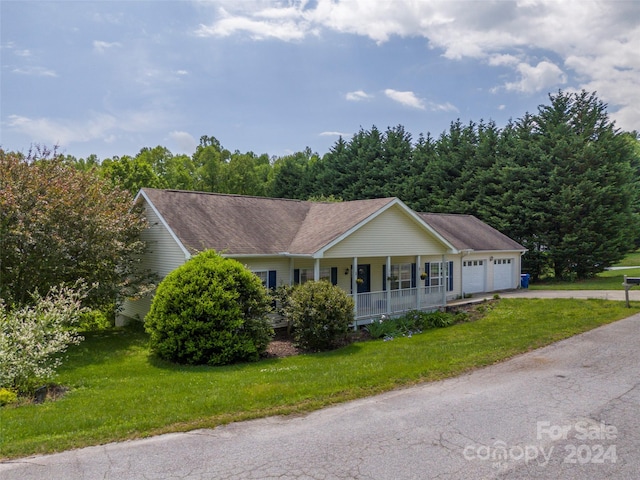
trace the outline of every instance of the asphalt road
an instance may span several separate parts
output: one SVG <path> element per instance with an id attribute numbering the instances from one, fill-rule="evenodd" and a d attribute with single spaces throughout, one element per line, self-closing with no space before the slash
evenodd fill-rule
<path id="1" fill-rule="evenodd" d="M 422 385 L 332 407 L 303 416 L 270 418 L 233 424 L 211 430 L 161 436 L 0 463 L 1 480 L 60 479 L 68 480 L 91 479 L 408 479 L 481 479 L 486 478 L 541 479 L 640 479 L 640 347 L 640 314 L 475 372 L 456 378 Z"/>

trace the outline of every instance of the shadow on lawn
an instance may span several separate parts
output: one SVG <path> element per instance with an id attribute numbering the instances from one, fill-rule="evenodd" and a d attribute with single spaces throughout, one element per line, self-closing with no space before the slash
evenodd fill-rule
<path id="1" fill-rule="evenodd" d="M 120 356 L 128 354 L 134 348 L 148 348 L 149 336 L 142 331 L 129 328 L 113 328 L 99 331 L 80 332 L 84 339 L 79 345 L 70 347 L 67 353 L 68 361 L 63 363 L 62 371 L 67 363 L 72 364 L 74 368 L 104 363 Z"/>
<path id="2" fill-rule="evenodd" d="M 204 373 L 214 371 L 226 372 L 243 370 L 257 365 L 261 366 L 278 364 L 299 357 L 332 358 L 356 354 L 362 347 L 358 344 L 369 339 L 361 335 L 351 336 L 335 349 L 321 352 L 307 352 L 296 349 L 295 354 L 291 354 L 291 348 L 283 349 L 281 354 L 266 354 L 256 361 L 239 362 L 227 365 L 209 366 L 211 365 L 187 365 L 175 363 L 162 359 L 154 354 L 149 354 L 148 363 L 155 368 L 181 372 L 190 372 L 195 373 L 200 371 Z M 282 337 L 276 335 L 277 341 L 283 341 Z"/>

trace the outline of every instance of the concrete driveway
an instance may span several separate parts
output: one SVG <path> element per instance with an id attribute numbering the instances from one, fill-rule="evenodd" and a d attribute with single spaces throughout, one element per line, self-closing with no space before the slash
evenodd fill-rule
<path id="1" fill-rule="evenodd" d="M 584 299 L 595 298 L 600 299 L 625 301 L 625 290 L 544 290 L 520 289 L 515 291 L 499 292 L 499 295 L 503 298 L 573 298 Z M 629 296 L 630 301 L 640 301 L 640 288 L 630 289 Z M 494 294 L 488 294 L 485 296 L 475 296 L 473 300 L 491 299 Z"/>
<path id="2" fill-rule="evenodd" d="M 219 428 L 159 436 L 148 439 L 87 448 L 54 455 L 28 458 L 0 464 L 0 476 L 3 480 L 56 479 L 280 479 L 465 479 L 504 478 L 583 479 L 587 478 L 640 479 L 640 369 L 640 314 L 458 378 L 403 389 L 329 408 L 303 416 L 270 418 L 233 424 Z"/>

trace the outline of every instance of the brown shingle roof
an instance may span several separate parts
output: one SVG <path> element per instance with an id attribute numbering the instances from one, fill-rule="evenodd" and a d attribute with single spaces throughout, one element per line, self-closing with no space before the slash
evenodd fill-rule
<path id="1" fill-rule="evenodd" d="M 470 249 L 479 251 L 484 250 L 527 250 L 523 246 L 497 230 L 472 215 L 450 214 L 422 213 L 417 213 L 421 218 L 439 233 L 459 250 Z"/>
<path id="2" fill-rule="evenodd" d="M 387 198 L 334 203 L 316 202 L 188 191 L 148 189 L 144 188 L 143 192 L 182 244 L 192 253 L 209 249 L 233 255 L 274 255 L 286 252 L 295 255 L 312 255 L 393 202 L 397 202 L 396 198 Z M 457 249 L 490 250 L 526 250 L 523 246 L 471 215 L 419 213 L 419 217 Z"/>
<path id="3" fill-rule="evenodd" d="M 186 191 L 145 189 L 144 193 L 185 247 L 192 252 L 213 249 L 225 253 L 239 255 L 258 255 L 288 252 L 292 254 L 313 254 L 364 220 L 395 199 L 391 198 L 334 203 L 309 202 L 294 200 Z"/>

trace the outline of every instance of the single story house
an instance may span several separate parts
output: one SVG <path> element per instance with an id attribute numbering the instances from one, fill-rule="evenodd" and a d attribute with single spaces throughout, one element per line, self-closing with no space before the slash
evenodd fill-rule
<path id="1" fill-rule="evenodd" d="M 189 191 L 144 189 L 136 197 L 135 202 L 142 202 L 150 225 L 143 235 L 149 246 L 142 264 L 156 273 L 162 278 L 200 251 L 211 249 L 242 262 L 261 279 L 267 288 L 325 279 L 354 297 L 356 325 L 368 323 L 383 315 L 392 315 L 415 309 L 430 310 L 442 307 L 450 300 L 467 294 L 515 288 L 519 287 L 521 256 L 525 250 L 521 245 L 472 216 L 416 213 L 396 197 L 344 202 L 317 202 Z M 124 300 L 117 324 L 133 319 L 143 319 L 150 307 L 152 296 L 137 300 Z"/>

